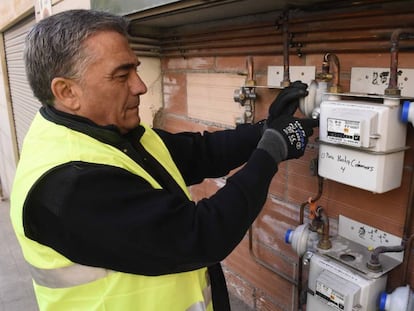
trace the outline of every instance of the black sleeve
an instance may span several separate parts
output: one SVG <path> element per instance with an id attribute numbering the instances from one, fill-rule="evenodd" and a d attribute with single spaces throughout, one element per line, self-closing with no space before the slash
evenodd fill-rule
<path id="1" fill-rule="evenodd" d="M 226 184 L 212 196 L 196 203 L 163 190 L 155 190 L 143 179 L 131 173 L 115 167 L 78 162 L 66 164 L 51 171 L 36 184 L 29 195 L 24 207 L 23 218 L 25 232 L 28 237 L 51 247 L 73 261 L 82 264 L 103 267 L 119 271 L 147 275 L 155 275 L 187 271 L 221 261 L 236 247 L 260 211 L 265 201 L 270 182 L 277 168 L 272 158 L 263 150 L 256 150 L 243 168 L 227 180 Z"/>
<path id="2" fill-rule="evenodd" d="M 162 130 L 156 129 L 157 134 L 161 137 L 169 150 L 187 185 L 191 185 L 199 183 L 205 178 L 211 178 L 224 176 L 247 161 L 253 151 L 256 147 L 262 132 L 262 123 L 255 124 L 243 124 L 239 125 L 233 130 L 222 130 L 214 132 L 203 132 L 205 133 L 184 132 L 173 134 L 166 132 Z"/>

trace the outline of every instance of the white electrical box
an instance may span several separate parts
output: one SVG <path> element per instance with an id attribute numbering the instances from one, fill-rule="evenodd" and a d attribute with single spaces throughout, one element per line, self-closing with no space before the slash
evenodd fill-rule
<path id="1" fill-rule="evenodd" d="M 377 193 L 382 193 L 400 186 L 401 182 L 406 136 L 406 125 L 400 121 L 400 110 L 399 99 L 387 100 L 383 103 L 352 100 L 331 99 L 322 102 L 320 106 L 320 124 L 319 175 L 329 179 Z"/>
<path id="2" fill-rule="evenodd" d="M 361 276 L 351 269 L 325 256 L 314 253 L 310 259 L 307 301 L 307 310 L 314 311 L 352 311 L 356 310 L 365 311 L 371 311 L 376 310 L 378 298 L 381 292 L 385 290 L 387 275 L 385 274 L 380 277 L 375 279 L 371 279 Z"/>

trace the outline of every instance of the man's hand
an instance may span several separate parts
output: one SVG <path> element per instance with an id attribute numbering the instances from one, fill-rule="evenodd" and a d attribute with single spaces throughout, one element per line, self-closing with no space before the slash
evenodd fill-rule
<path id="1" fill-rule="evenodd" d="M 293 116 L 293 115 L 298 107 L 300 99 L 306 96 L 308 93 L 306 90 L 308 86 L 300 81 L 295 81 L 289 86 L 283 89 L 278 95 L 270 106 L 269 109 L 268 119 L 268 124 L 272 122 L 275 119 L 283 115 Z"/>
<path id="2" fill-rule="evenodd" d="M 258 148 L 266 151 L 274 158 L 277 163 L 287 159 L 299 158 L 304 154 L 308 139 L 313 133 L 313 128 L 318 126 L 319 121 L 315 119 L 303 119 L 295 118 L 289 115 L 283 115 L 269 123 L 261 139 L 258 144 Z"/>

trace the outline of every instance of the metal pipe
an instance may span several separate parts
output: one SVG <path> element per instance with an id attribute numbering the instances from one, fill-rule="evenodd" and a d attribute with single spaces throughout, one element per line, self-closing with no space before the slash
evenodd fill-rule
<path id="1" fill-rule="evenodd" d="M 304 210 L 306 206 L 310 203 L 314 203 L 319 200 L 322 195 L 323 189 L 323 177 L 322 177 L 318 175 L 318 191 L 316 196 L 307 201 L 302 203 L 300 207 L 300 214 L 299 225 L 302 225 L 304 222 Z M 299 259 L 298 266 L 298 273 L 297 292 L 299 303 L 300 305 L 300 300 L 302 289 L 303 275 L 302 277 L 303 271 L 303 262 L 300 257 Z"/>
<path id="2" fill-rule="evenodd" d="M 254 79 L 254 65 L 253 58 L 252 56 L 248 56 L 247 59 L 247 71 L 248 69 L 246 84 L 247 87 L 253 87 L 256 85 L 256 81 Z"/>
<path id="3" fill-rule="evenodd" d="M 288 87 L 290 84 L 289 62 L 289 27 L 289 22 L 288 15 L 289 15 L 288 11 L 283 13 L 282 20 L 282 29 L 283 51 L 283 68 L 284 66 L 283 80 L 281 83 L 281 87 Z"/>
<path id="4" fill-rule="evenodd" d="M 412 246 L 414 239 L 414 234 L 410 236 L 405 245 L 405 252 L 404 254 L 403 265 L 402 280 L 401 285 L 403 285 L 407 284 L 408 269 L 413 245 Z"/>
<path id="5" fill-rule="evenodd" d="M 411 178 L 410 189 L 409 194 L 409 198 L 407 206 L 404 225 L 403 230 L 402 244 L 405 245 L 405 251 L 404 255 L 403 264 L 402 280 L 401 285 L 405 285 L 406 283 L 411 252 L 412 248 L 412 244 L 414 239 L 414 233 L 409 237 L 409 233 L 412 226 L 414 206 L 414 173 L 412 173 Z M 414 160 L 412 164 L 414 167 Z"/>
<path id="6" fill-rule="evenodd" d="M 389 84 L 384 93 L 386 95 L 395 95 L 399 96 L 401 94 L 401 90 L 398 87 L 398 63 L 399 41 L 403 35 L 408 35 L 409 39 L 412 36 L 414 39 L 414 28 L 410 28 L 408 29 L 397 29 L 392 33 L 391 38 L 391 48 L 390 52 L 391 57 L 390 66 L 390 73 Z"/>
<path id="7" fill-rule="evenodd" d="M 267 55 L 280 55 L 282 50 L 282 46 L 261 42 L 260 44 L 254 45 L 242 45 L 213 48 L 207 45 L 198 48 L 190 49 L 181 49 L 177 46 L 173 51 L 163 51 L 161 48 L 161 53 L 162 57 L 204 57 L 227 56 Z M 332 43 L 315 43 L 309 44 L 301 48 L 302 54 L 317 54 L 325 52 L 327 50 L 337 53 L 363 53 L 367 52 L 371 53 L 378 52 L 385 52 L 389 50 L 388 46 L 390 42 L 386 41 L 380 41 L 364 42 L 339 42 L 333 46 Z M 414 50 L 414 44 L 404 44 L 404 50 Z M 297 52 L 292 50 L 291 54 L 295 54 Z M 134 51 L 139 55 L 139 50 Z"/>
<path id="8" fill-rule="evenodd" d="M 329 68 L 329 72 L 332 76 L 330 89 L 328 90 L 332 93 L 339 93 L 342 91 L 340 85 L 339 80 L 340 82 L 340 66 L 339 59 L 336 54 L 331 53 L 327 53 L 326 55 L 325 53 L 324 59 L 328 64 Z"/>
<path id="9" fill-rule="evenodd" d="M 330 249 L 332 246 L 332 244 L 329 237 L 330 227 L 329 222 L 329 218 L 326 213 L 322 207 L 318 207 L 316 211 L 318 216 L 319 215 L 323 225 L 322 228 L 322 236 L 318 243 L 317 247 L 324 250 Z"/>
<path id="10" fill-rule="evenodd" d="M 390 252 L 400 252 L 404 251 L 405 247 L 404 245 L 399 245 L 397 246 L 379 246 L 374 249 L 374 250 L 371 254 L 370 260 L 366 264 L 368 268 L 369 269 L 373 271 L 381 271 L 382 267 L 382 266 L 379 260 L 379 255 L 383 253 Z"/>
<path id="11" fill-rule="evenodd" d="M 257 257 L 253 249 L 253 225 L 249 228 L 248 232 L 249 240 L 249 252 L 251 256 L 257 263 L 271 271 L 279 276 L 285 280 L 296 286 L 298 285 L 298 284 L 297 280 L 293 278 L 278 270 L 277 270 L 266 262 Z"/>

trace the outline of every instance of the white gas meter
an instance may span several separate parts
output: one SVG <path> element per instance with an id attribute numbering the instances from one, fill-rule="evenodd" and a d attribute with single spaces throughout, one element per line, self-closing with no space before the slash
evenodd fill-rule
<path id="1" fill-rule="evenodd" d="M 358 274 L 349 268 L 328 257 L 317 254 L 312 254 L 310 261 L 307 302 L 307 310 L 324 311 L 353 311 L 358 310 L 371 311 L 376 310 L 377 303 L 379 295 L 385 288 L 387 279 L 387 275 L 383 275 L 378 278 L 368 278 Z"/>
<path id="2" fill-rule="evenodd" d="M 320 124 L 319 175 L 323 177 L 356 187 L 378 193 L 382 193 L 400 186 L 402 174 L 406 137 L 406 125 L 400 121 L 401 108 L 399 98 L 385 98 L 375 97 L 368 101 L 364 98 L 352 98 L 344 99 L 332 95 L 328 100 L 323 101 L 320 106 Z"/>

